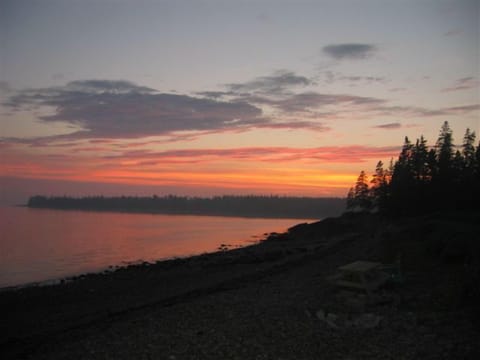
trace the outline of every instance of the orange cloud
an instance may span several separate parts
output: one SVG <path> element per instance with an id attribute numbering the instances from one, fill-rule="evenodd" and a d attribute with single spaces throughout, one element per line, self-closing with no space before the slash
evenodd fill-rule
<path id="1" fill-rule="evenodd" d="M 2 176 L 25 178 L 48 179 L 137 185 L 170 186 L 189 188 L 208 188 L 223 189 L 227 192 L 236 192 L 342 196 L 355 180 L 357 174 L 350 173 L 350 169 L 357 169 L 360 162 L 366 163 L 395 156 L 399 149 L 394 147 L 340 146 L 308 148 L 276 147 L 255 147 L 220 149 L 191 149 L 160 151 L 137 150 L 124 152 L 119 149 L 105 148 L 101 146 L 80 146 L 62 154 L 52 153 L 55 149 L 33 152 L 27 147 L 5 151 L 0 167 Z"/>
<path id="2" fill-rule="evenodd" d="M 222 149 L 189 149 L 162 151 L 157 152 L 140 150 L 122 153 L 115 155 L 105 157 L 111 159 L 136 160 L 140 163 L 146 161 L 159 164 L 169 162 L 184 161 L 193 163 L 225 159 L 236 160 L 267 162 L 288 162 L 306 160 L 316 160 L 320 162 L 337 163 L 352 163 L 365 162 L 371 159 L 391 157 L 395 156 L 398 152 L 399 148 L 395 146 L 381 147 L 373 147 L 354 145 L 348 146 L 335 146 L 311 148 L 269 147 L 254 147 Z"/>

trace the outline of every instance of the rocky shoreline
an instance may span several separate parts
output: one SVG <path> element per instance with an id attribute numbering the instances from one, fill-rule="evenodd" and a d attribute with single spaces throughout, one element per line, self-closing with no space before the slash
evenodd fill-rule
<path id="1" fill-rule="evenodd" d="M 393 222 L 369 214 L 351 214 L 307 225 L 297 225 L 284 234 L 273 234 L 257 245 L 209 254 L 148 264 L 133 265 L 108 273 L 84 275 L 72 281 L 50 286 L 21 288 L 0 293 L 1 322 L 0 357 L 5 359 L 281 359 L 474 359 L 480 356 L 480 331 L 472 304 L 476 288 L 467 284 L 473 280 L 465 276 L 465 258 L 460 262 L 454 258 L 479 249 L 469 242 L 462 248 L 450 248 L 452 236 L 461 239 L 478 236 L 477 216 L 424 217 Z M 403 255 L 404 284 L 388 287 L 372 298 L 336 289 L 327 279 L 339 266 L 359 259 L 390 262 L 400 251 Z"/>

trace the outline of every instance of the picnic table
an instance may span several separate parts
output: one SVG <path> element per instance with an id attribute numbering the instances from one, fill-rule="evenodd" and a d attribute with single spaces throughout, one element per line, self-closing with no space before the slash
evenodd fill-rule
<path id="1" fill-rule="evenodd" d="M 340 266 L 337 270 L 337 274 L 329 278 L 336 286 L 366 291 L 369 294 L 377 289 L 384 284 L 390 278 L 389 274 L 381 270 L 382 264 L 378 262 L 362 261 L 356 261 L 346 265 Z"/>

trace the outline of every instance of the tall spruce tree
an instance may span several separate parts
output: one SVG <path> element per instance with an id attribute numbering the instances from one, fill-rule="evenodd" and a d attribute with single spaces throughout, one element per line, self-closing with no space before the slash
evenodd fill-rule
<path id="1" fill-rule="evenodd" d="M 436 144 L 437 150 L 438 172 L 438 176 L 441 182 L 447 183 L 451 181 L 453 177 L 452 170 L 452 159 L 454 151 L 453 136 L 452 130 L 450 128 L 448 121 L 445 121 L 441 128 L 439 136 Z"/>
<path id="2" fill-rule="evenodd" d="M 376 166 L 375 172 L 373 175 L 371 182 L 372 186 L 370 190 L 372 202 L 372 206 L 377 208 L 380 211 L 385 207 L 388 200 L 388 170 L 383 169 L 383 162 L 379 161 Z"/>
<path id="3" fill-rule="evenodd" d="M 453 158 L 454 158 L 454 151 L 453 134 L 448 122 L 449 121 L 445 121 L 442 126 L 436 143 L 437 153 L 437 175 L 432 179 L 433 183 L 431 201 L 436 209 L 447 209 L 455 206 L 456 185 L 455 180 L 458 174 L 455 173 Z"/>
<path id="4" fill-rule="evenodd" d="M 392 211 L 399 213 L 403 213 L 409 210 L 411 197 L 413 196 L 412 190 L 414 189 L 415 180 L 413 167 L 413 146 L 408 137 L 405 137 L 403 146 L 397 161 L 394 165 L 392 177 L 390 185 L 390 199 L 389 206 Z"/>
<path id="5" fill-rule="evenodd" d="M 477 178 L 480 180 L 480 140 L 476 149 L 475 156 L 475 162 L 474 167 L 475 171 L 474 172 Z"/>
<path id="6" fill-rule="evenodd" d="M 372 209 L 372 203 L 369 190 L 368 183 L 368 178 L 364 170 L 362 170 L 359 175 L 357 179 L 356 183 L 353 189 L 352 188 L 353 193 L 350 193 L 351 197 L 350 205 L 351 203 L 351 209 L 368 210 Z"/>
<path id="7" fill-rule="evenodd" d="M 420 139 L 417 139 L 415 145 L 412 150 L 412 156 L 413 174 L 417 184 L 422 184 L 427 181 L 429 177 L 428 160 L 428 153 L 427 142 L 425 138 L 421 135 Z"/>
<path id="8" fill-rule="evenodd" d="M 428 178 L 430 182 L 436 177 L 438 173 L 438 169 L 437 154 L 435 148 L 432 148 L 428 150 L 427 162 Z"/>
<path id="9" fill-rule="evenodd" d="M 479 142 L 476 149 L 475 156 L 475 160 L 473 176 L 473 195 L 474 201 L 473 199 L 474 206 L 478 207 L 478 205 L 480 202 L 480 188 L 478 185 L 480 182 L 480 140 Z"/>
<path id="10" fill-rule="evenodd" d="M 452 182 L 456 184 L 457 185 L 466 185 L 467 179 L 466 174 L 465 159 L 461 152 L 458 149 L 455 153 L 451 162 L 451 170 L 453 175 Z"/>
<path id="11" fill-rule="evenodd" d="M 351 187 L 348 192 L 347 197 L 347 202 L 346 206 L 347 210 L 353 210 L 355 207 L 355 194 L 354 189 L 355 188 Z"/>
<path id="12" fill-rule="evenodd" d="M 474 166 L 475 162 L 475 140 L 476 136 L 475 132 L 471 132 L 469 128 L 467 128 L 463 139 L 462 150 L 462 154 L 464 158 L 465 164 L 465 168 L 473 171 Z"/>

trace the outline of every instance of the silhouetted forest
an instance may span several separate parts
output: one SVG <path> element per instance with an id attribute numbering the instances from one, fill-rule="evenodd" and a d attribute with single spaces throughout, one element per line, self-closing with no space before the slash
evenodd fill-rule
<path id="1" fill-rule="evenodd" d="M 384 164 L 380 160 L 370 181 L 366 173 L 362 170 L 356 183 L 349 191 L 347 198 L 347 209 L 354 210 L 378 211 L 385 214 L 396 215 L 414 215 L 433 211 L 452 210 L 478 210 L 480 197 L 480 142 L 475 149 L 476 133 L 467 128 L 464 136 L 462 145 L 455 145 L 452 131 L 448 122 L 444 122 L 441 128 L 439 136 L 434 146 L 429 148 L 426 139 L 422 136 L 413 144 L 406 136 L 398 159 L 394 162 L 392 158 L 388 168 L 384 168 Z"/>
<path id="2" fill-rule="evenodd" d="M 71 197 L 56 197 L 34 196 L 29 199 L 28 206 L 35 208 L 70 209 L 85 210 L 108 211 L 142 212 L 151 213 L 185 214 L 254 217 L 317 218 L 340 215 L 345 210 L 346 202 L 344 198 L 319 198 L 297 197 L 261 196 L 222 196 L 207 198 L 172 196 L 159 197 L 155 195 L 151 197 L 107 197 L 99 196 L 75 198 Z"/>

